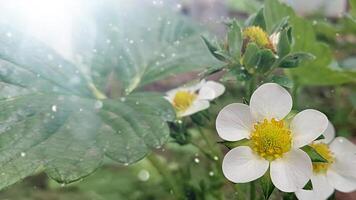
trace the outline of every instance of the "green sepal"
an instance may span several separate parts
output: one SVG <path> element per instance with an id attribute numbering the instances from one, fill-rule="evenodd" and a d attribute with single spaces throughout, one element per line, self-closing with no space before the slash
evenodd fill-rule
<path id="1" fill-rule="evenodd" d="M 264 73 L 270 70 L 277 59 L 276 58 L 275 54 L 269 49 L 262 49 L 264 50 L 260 50 L 258 53 L 259 58 L 256 71 L 262 73 Z"/>
<path id="2" fill-rule="evenodd" d="M 289 26 L 288 28 L 284 29 L 280 32 L 280 35 L 277 47 L 277 55 L 281 58 L 285 57 L 286 55 L 290 53 L 291 49 L 291 39 L 289 33 L 291 29 Z"/>
<path id="3" fill-rule="evenodd" d="M 312 147 L 308 145 L 305 146 L 301 148 L 301 149 L 308 154 L 308 155 L 312 161 L 312 162 L 316 162 L 327 163 L 328 161 L 323 157 Z"/>
<path id="4" fill-rule="evenodd" d="M 242 36 L 241 29 L 235 20 L 229 25 L 228 36 L 227 36 L 229 52 L 231 56 L 234 60 L 239 61 L 241 52 L 242 42 Z"/>
<path id="5" fill-rule="evenodd" d="M 246 50 L 243 56 L 243 64 L 246 69 L 250 72 L 254 72 L 257 68 L 257 63 L 258 65 L 260 55 L 259 54 L 260 49 L 259 48 L 255 43 L 251 42 L 252 43 L 248 43 Z"/>
<path id="6" fill-rule="evenodd" d="M 203 36 L 201 36 L 208 49 L 213 56 L 217 59 L 224 62 L 226 62 L 229 60 L 223 55 L 221 55 L 219 48 L 211 43 L 208 39 Z"/>
<path id="7" fill-rule="evenodd" d="M 231 142 L 233 141 L 222 141 L 217 143 L 222 144 L 225 146 L 229 149 L 232 149 L 236 147 L 243 146 L 249 146 L 250 142 L 250 140 L 249 140 L 245 138 L 246 139 L 244 139 L 237 141 Z"/>
<path id="8" fill-rule="evenodd" d="M 313 190 L 313 188 L 311 180 L 309 180 L 303 188 L 305 190 Z"/>
<path id="9" fill-rule="evenodd" d="M 268 200 L 269 198 L 273 192 L 275 188 L 275 187 L 272 182 L 271 179 L 269 170 L 259 179 L 259 183 L 260 183 L 263 194 L 263 198 L 264 200 Z"/>

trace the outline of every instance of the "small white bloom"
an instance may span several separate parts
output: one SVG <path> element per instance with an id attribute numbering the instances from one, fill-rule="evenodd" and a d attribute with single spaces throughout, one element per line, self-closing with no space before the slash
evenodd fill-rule
<path id="1" fill-rule="evenodd" d="M 177 117 L 181 117 L 188 116 L 203 110 L 207 109 L 210 105 L 209 101 L 210 101 L 218 97 L 224 93 L 225 89 L 224 85 L 217 82 L 211 81 L 207 81 L 203 80 L 195 85 L 188 87 L 183 87 L 171 90 L 167 92 L 166 99 L 172 104 L 175 109 L 177 113 Z"/>
<path id="2" fill-rule="evenodd" d="M 314 172 L 311 178 L 313 189 L 311 190 L 300 190 L 295 193 L 299 200 L 326 200 L 330 196 L 331 196 L 335 189 L 342 192 L 351 192 L 356 190 L 356 146 L 345 138 L 341 137 L 335 138 L 335 130 L 332 124 L 330 122 L 327 130 L 323 134 L 325 139 L 316 141 L 311 144 L 319 154 L 323 156 L 328 162 L 326 163 L 313 163 L 313 170 Z"/>
<path id="3" fill-rule="evenodd" d="M 259 87 L 253 94 L 250 101 L 250 106 L 244 104 L 238 103 L 231 104 L 222 109 L 218 115 L 216 122 L 216 128 L 219 135 L 222 139 L 229 141 L 236 141 L 244 139 L 249 139 L 249 146 L 239 146 L 229 151 L 224 158 L 222 166 L 223 172 L 226 178 L 235 183 L 244 183 L 252 181 L 264 175 L 270 167 L 271 182 L 280 190 L 286 192 L 294 192 L 304 187 L 312 175 L 312 162 L 308 155 L 303 151 L 300 148 L 310 143 L 323 133 L 326 129 L 328 125 L 328 119 L 324 114 L 318 111 L 310 109 L 305 110 L 297 114 L 290 123 L 286 123 L 284 119 L 291 110 L 292 106 L 292 99 L 287 90 L 275 83 L 268 83 Z"/>

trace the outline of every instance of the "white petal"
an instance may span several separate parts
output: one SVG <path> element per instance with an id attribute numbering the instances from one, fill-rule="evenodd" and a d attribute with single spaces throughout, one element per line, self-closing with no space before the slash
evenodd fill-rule
<path id="1" fill-rule="evenodd" d="M 334 191 L 334 190 L 333 186 L 330 185 L 325 175 L 323 174 L 317 175 L 313 174 L 315 175 L 312 175 L 311 180 L 313 188 L 312 190 L 299 190 L 295 193 L 299 200 L 324 200 L 331 196 Z"/>
<path id="2" fill-rule="evenodd" d="M 355 190 L 356 190 L 356 178 L 349 177 L 345 176 L 339 174 L 333 170 L 328 170 L 327 173 L 327 178 L 330 184 L 337 190 L 343 192 L 351 192 Z"/>
<path id="3" fill-rule="evenodd" d="M 292 106 L 292 98 L 288 91 L 282 87 L 277 84 L 273 83 L 264 84 L 255 90 L 251 97 L 250 106 L 251 112 L 255 118 L 259 121 L 261 121 L 266 118 L 269 119 L 274 118 L 280 120 L 284 118 L 291 110 Z"/>
<path id="4" fill-rule="evenodd" d="M 326 129 L 329 123 L 327 117 L 322 113 L 316 110 L 311 109 L 307 109 L 297 114 L 293 119 L 290 126 L 293 136 L 293 141 L 294 147 L 301 147 L 306 145 L 310 143 L 320 136 Z"/>
<path id="5" fill-rule="evenodd" d="M 321 143 L 329 144 L 335 137 L 335 129 L 331 122 L 329 121 L 327 129 L 323 132 L 323 134 L 325 138 L 320 140 L 317 141 L 319 142 L 323 142 Z"/>
<path id="6" fill-rule="evenodd" d="M 283 158 L 272 161 L 270 169 L 271 177 L 273 184 L 280 190 L 284 192 L 294 192 L 298 190 L 303 188 L 308 181 L 312 175 L 312 163 L 310 159 L 307 154 L 303 151 L 299 149 L 294 149 L 287 153 L 281 157 Z"/>
<path id="7" fill-rule="evenodd" d="M 198 112 L 206 109 L 210 106 L 209 101 L 205 100 L 195 100 L 193 103 L 186 111 L 180 112 L 177 113 L 177 116 L 180 117 L 188 116 Z"/>
<path id="8" fill-rule="evenodd" d="M 346 154 L 352 153 L 356 153 L 356 148 L 355 144 L 354 144 L 347 139 L 343 137 L 336 137 L 329 146 L 331 151 L 338 156 L 342 156 Z"/>
<path id="9" fill-rule="evenodd" d="M 241 146 L 233 149 L 228 152 L 225 156 L 223 160 L 222 167 L 223 172 L 226 178 L 235 183 L 244 183 L 252 181 L 257 179 L 265 174 L 269 166 L 269 162 L 267 160 L 260 158 L 252 152 L 250 148 L 246 146 Z"/>
<path id="10" fill-rule="evenodd" d="M 169 99 L 171 103 L 172 102 L 175 96 L 178 91 L 185 91 L 190 92 L 192 93 L 197 91 L 204 85 L 206 81 L 204 79 L 202 80 L 198 83 L 192 84 L 194 85 L 180 87 L 176 88 L 173 89 L 168 91 L 169 92 L 166 92 L 167 99 Z"/>
<path id="11" fill-rule="evenodd" d="M 219 135 L 222 139 L 229 141 L 236 141 L 241 139 L 248 138 L 253 127 L 253 120 L 250 111 L 249 106 L 239 103 L 235 103 L 227 106 L 222 109 L 219 113 L 216 120 L 216 128 Z"/>
<path id="12" fill-rule="evenodd" d="M 203 85 L 199 91 L 199 95 L 198 97 L 199 99 L 212 100 L 223 94 L 225 90 L 225 86 L 217 82 L 212 81 L 208 81 Z"/>
<path id="13" fill-rule="evenodd" d="M 348 140 L 342 137 L 337 137 L 330 145 L 330 150 L 334 153 L 335 159 L 334 163 L 331 165 L 331 169 L 342 176 L 353 178 L 356 180 L 356 169 L 355 171 L 356 163 L 356 146 L 353 144 Z"/>

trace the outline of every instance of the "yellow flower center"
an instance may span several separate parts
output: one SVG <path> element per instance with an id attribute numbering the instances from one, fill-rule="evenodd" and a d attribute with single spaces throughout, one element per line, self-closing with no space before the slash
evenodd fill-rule
<path id="1" fill-rule="evenodd" d="M 316 151 L 318 153 L 324 158 L 328 161 L 324 163 L 322 162 L 315 163 L 317 162 L 314 162 L 313 164 L 313 169 L 314 173 L 326 173 L 326 172 L 329 167 L 335 160 L 333 153 L 330 150 L 327 144 L 321 143 L 313 143 L 309 146 L 312 146 Z"/>
<path id="2" fill-rule="evenodd" d="M 254 126 L 254 130 L 250 136 L 251 142 L 251 147 L 255 153 L 267 160 L 272 161 L 283 156 L 284 153 L 288 152 L 291 148 L 292 139 L 291 135 L 291 131 L 286 126 L 284 120 L 278 121 L 274 119 L 269 120 L 265 119 L 262 123 L 256 123 Z"/>
<path id="3" fill-rule="evenodd" d="M 272 44 L 267 33 L 261 28 L 257 26 L 250 26 L 252 27 L 247 27 L 247 28 L 243 30 L 243 38 L 249 42 L 254 42 L 258 46 L 261 48 L 267 48 L 272 50 L 274 49 Z"/>
<path id="4" fill-rule="evenodd" d="M 175 95 L 174 99 L 173 100 L 173 105 L 176 110 L 180 112 L 183 111 L 187 110 L 192 104 L 195 99 L 196 99 L 197 96 L 198 95 L 192 92 L 186 91 L 178 91 Z"/>

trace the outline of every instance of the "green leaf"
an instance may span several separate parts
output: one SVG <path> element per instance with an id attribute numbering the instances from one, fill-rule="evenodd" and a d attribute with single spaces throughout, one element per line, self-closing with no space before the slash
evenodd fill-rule
<path id="1" fill-rule="evenodd" d="M 291 68 L 298 67 L 303 61 L 312 60 L 315 58 L 312 54 L 303 52 L 294 52 L 296 53 L 291 53 L 286 56 L 285 57 L 281 59 L 279 66 L 279 67 L 284 68 Z"/>
<path id="2" fill-rule="evenodd" d="M 295 14 L 291 8 L 275 0 L 266 0 L 265 3 L 264 14 L 268 32 L 271 33 L 281 20 L 288 17 L 290 26 L 293 27 L 293 33 L 294 45 L 292 48 L 292 52 L 308 52 L 315 56 L 316 59 L 310 62 L 302 63 L 298 68 L 292 69 L 287 69 L 286 72 L 301 85 L 333 85 L 351 82 L 356 82 L 356 73 L 348 71 L 332 66 L 333 62 L 333 54 L 330 48 L 325 44 L 317 41 L 313 26 L 311 21 L 297 16 Z M 287 64 L 286 66 L 293 66 L 296 64 L 292 62 Z"/>
<path id="3" fill-rule="evenodd" d="M 263 49 L 258 52 L 259 56 L 259 60 L 257 66 L 257 71 L 263 73 L 264 73 L 270 70 L 273 65 L 274 64 L 276 60 L 276 56 L 275 55 L 271 50 L 267 49 Z"/>
<path id="4" fill-rule="evenodd" d="M 239 26 L 236 21 L 233 21 L 231 25 L 229 26 L 228 35 L 228 43 L 230 55 L 236 60 L 238 61 L 240 57 L 242 44 L 242 35 L 241 30 Z"/>
<path id="5" fill-rule="evenodd" d="M 259 47 L 254 43 L 250 42 L 252 43 L 248 43 L 246 50 L 243 56 L 243 64 L 244 66 L 249 72 L 254 71 L 256 70 L 258 62 L 260 57 L 258 52 L 260 51 Z"/>
<path id="6" fill-rule="evenodd" d="M 313 188 L 311 180 L 309 180 L 305 186 L 302 188 L 305 190 L 313 190 Z"/>
<path id="7" fill-rule="evenodd" d="M 239 146 L 248 146 L 250 142 L 248 139 L 243 139 L 241 140 L 232 142 L 230 141 L 222 141 L 217 143 L 222 144 L 225 146 L 230 149 L 232 149 Z"/>
<path id="8" fill-rule="evenodd" d="M 211 54 L 217 59 L 224 62 L 227 62 L 228 60 L 225 56 L 218 52 L 220 51 L 219 48 L 212 44 L 208 39 L 203 36 L 202 37 L 202 38 L 204 42 L 208 48 Z"/>
<path id="9" fill-rule="evenodd" d="M 312 162 L 320 162 L 324 163 L 329 162 L 324 158 L 312 147 L 308 145 L 305 146 L 301 148 L 301 149 L 307 153 L 310 158 L 311 158 Z"/>
<path id="10" fill-rule="evenodd" d="M 256 14 L 252 16 L 252 17 L 249 21 L 247 25 L 248 26 L 258 26 L 262 28 L 264 30 L 266 30 L 266 21 L 265 23 L 263 8 L 261 8 Z"/>
<path id="11" fill-rule="evenodd" d="M 102 9 L 93 16 L 94 22 L 89 24 L 96 27 L 95 35 L 84 23 L 75 27 L 73 53 L 78 56 L 80 61 L 73 59 L 64 59 L 58 52 L 51 49 L 44 44 L 4 24 L 0 25 L 0 83 L 13 92 L 8 96 L 5 90 L 0 91 L 0 161 L 2 178 L 0 188 L 5 187 L 39 171 L 44 171 L 58 182 L 68 183 L 78 180 L 92 173 L 108 158 L 124 164 L 131 164 L 141 159 L 154 148 L 160 148 L 169 138 L 169 129 L 166 122 L 174 120 L 176 114 L 169 102 L 164 99 L 161 94 L 137 92 L 136 89 L 154 81 L 183 72 L 201 69 L 209 65 L 214 65 L 214 59 L 210 57 L 200 38 L 201 31 L 181 17 L 152 9 L 144 9 L 142 5 L 134 6 L 134 4 L 117 6 L 106 1 L 92 4 L 95 9 Z M 119 83 L 120 98 L 111 98 L 110 91 L 99 92 L 111 84 L 110 77 L 113 73 Z M 141 24 L 150 24 L 149 34 L 146 26 Z M 120 14 L 120 9 L 125 10 L 125 15 Z M 11 37 L 5 36 L 11 31 Z"/>
<path id="12" fill-rule="evenodd" d="M 259 180 L 262 190 L 264 199 L 267 200 L 268 200 L 271 195 L 273 192 L 275 188 L 275 187 L 272 182 L 271 179 L 269 169 Z"/>
<path id="13" fill-rule="evenodd" d="M 292 80 L 285 76 L 281 76 L 275 75 L 271 78 L 271 82 L 273 82 L 288 88 L 293 88 L 294 86 L 294 84 Z"/>
<path id="14" fill-rule="evenodd" d="M 280 38 L 278 43 L 277 52 L 278 56 L 281 58 L 282 58 L 288 54 L 290 53 L 291 49 L 291 42 L 288 33 L 290 29 L 291 28 L 286 28 L 288 29 L 283 29 L 280 33 Z"/>

